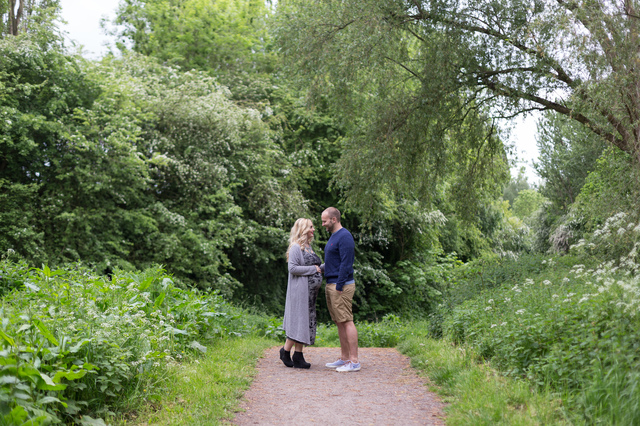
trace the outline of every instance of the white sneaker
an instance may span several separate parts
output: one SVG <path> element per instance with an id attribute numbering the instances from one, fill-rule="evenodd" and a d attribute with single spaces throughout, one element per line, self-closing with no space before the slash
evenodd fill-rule
<path id="1" fill-rule="evenodd" d="M 348 361 L 345 365 L 337 368 L 336 371 L 341 372 L 353 372 L 358 371 L 362 368 L 361 367 L 360 363 L 354 363 L 350 361 Z"/>
<path id="2" fill-rule="evenodd" d="M 329 368 L 334 368 L 341 367 L 347 364 L 348 362 L 341 359 L 339 359 L 334 362 L 325 364 L 326 367 Z"/>

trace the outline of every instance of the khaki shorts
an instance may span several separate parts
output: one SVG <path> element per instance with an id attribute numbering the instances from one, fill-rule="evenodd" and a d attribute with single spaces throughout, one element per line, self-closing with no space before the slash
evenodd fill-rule
<path id="1" fill-rule="evenodd" d="M 353 321 L 352 306 L 353 297 L 355 292 L 355 284 L 344 285 L 341 293 L 336 290 L 336 284 L 327 284 L 325 287 L 325 291 L 327 303 L 330 315 L 334 322 L 339 323 L 350 321 Z"/>

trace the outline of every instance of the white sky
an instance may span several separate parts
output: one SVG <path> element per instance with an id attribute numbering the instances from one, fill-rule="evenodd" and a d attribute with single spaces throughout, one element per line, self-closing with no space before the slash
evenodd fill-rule
<path id="1" fill-rule="evenodd" d="M 518 163 L 516 167 L 512 168 L 512 177 L 516 177 L 521 166 L 526 166 L 526 175 L 530 184 L 536 183 L 540 183 L 540 179 L 533 168 L 532 163 L 539 157 L 539 151 L 536 144 L 537 122 L 541 115 L 539 112 L 534 114 L 530 114 L 524 119 L 520 118 L 514 119 L 512 123 L 513 127 L 511 132 L 510 139 L 515 145 L 517 153 Z"/>
<path id="2" fill-rule="evenodd" d="M 72 41 L 78 46 L 83 46 L 83 56 L 90 59 L 98 59 L 106 54 L 114 43 L 111 37 L 106 35 L 100 25 L 101 18 L 105 17 L 111 20 L 115 17 L 115 11 L 120 0 L 61 0 L 62 16 L 67 23 L 63 28 L 67 33 L 66 40 L 70 46 Z M 539 178 L 535 173 L 530 163 L 539 156 L 535 140 L 537 115 L 530 115 L 525 119 L 516 119 L 513 123 L 510 139 L 515 145 L 517 153 L 517 157 L 520 161 L 516 167 L 512 169 L 512 175 L 516 177 L 520 167 L 524 165 L 527 170 L 527 175 L 529 183 L 539 182 Z"/>
<path id="3" fill-rule="evenodd" d="M 105 44 L 113 45 L 113 40 L 105 34 L 100 25 L 101 18 L 105 17 L 110 20 L 115 18 L 115 11 L 120 0 L 61 0 L 62 16 L 67 23 L 63 28 L 67 33 L 65 39 L 70 46 L 72 41 L 77 45 L 83 45 L 83 56 L 90 59 L 98 59 L 108 52 L 108 48 Z"/>

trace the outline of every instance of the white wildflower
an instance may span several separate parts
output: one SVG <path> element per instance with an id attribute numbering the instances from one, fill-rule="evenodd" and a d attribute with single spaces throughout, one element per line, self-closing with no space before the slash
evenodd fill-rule
<path id="1" fill-rule="evenodd" d="M 559 297 L 557 294 L 553 294 L 552 297 L 552 299 L 555 299 Z"/>
<path id="2" fill-rule="evenodd" d="M 488 311 L 492 309 L 492 307 L 490 306 L 488 306 L 483 310 Z"/>
<path id="3" fill-rule="evenodd" d="M 492 328 L 496 327 L 498 325 L 496 324 L 492 324 L 491 327 Z"/>
<path id="4" fill-rule="evenodd" d="M 493 299 L 489 299 L 488 302 L 489 303 L 494 303 L 494 300 Z"/>
<path id="5" fill-rule="evenodd" d="M 551 281 L 547 280 L 544 280 L 543 283 L 545 286 L 551 285 Z"/>
<path id="6" fill-rule="evenodd" d="M 521 309 L 515 312 L 518 315 L 520 315 L 524 313 L 525 311 L 525 309 Z"/>

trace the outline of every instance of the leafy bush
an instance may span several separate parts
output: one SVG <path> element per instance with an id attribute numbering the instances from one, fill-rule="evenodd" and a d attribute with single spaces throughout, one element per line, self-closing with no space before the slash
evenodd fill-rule
<path id="1" fill-rule="evenodd" d="M 225 302 L 219 294 L 202 295 L 192 291 L 181 289 L 160 266 L 140 272 L 115 271 L 111 278 L 94 275 L 90 270 L 77 266 L 54 270 L 48 267 L 30 268 L 23 262 L 12 262 L 6 259 L 0 262 L 0 275 L 15 288 L 4 297 L 0 311 L 1 324 L 0 331 L 0 417 L 10 424 L 31 419 L 35 424 L 51 422 L 89 422 L 94 417 L 108 417 L 134 400 L 154 399 L 154 390 L 164 380 L 166 366 L 179 362 L 184 356 L 194 356 L 207 350 L 206 345 L 217 339 L 254 332 L 265 334 L 269 329 L 269 320 L 258 320 Z"/>
<path id="2" fill-rule="evenodd" d="M 605 221 L 605 225 L 585 241 L 572 248 L 572 255 L 541 260 L 534 269 L 535 256 L 521 257 L 528 262 L 520 264 L 505 262 L 492 266 L 494 279 L 482 281 L 488 285 L 461 303 L 452 305 L 442 322 L 442 333 L 454 342 L 472 346 L 475 352 L 509 376 L 525 377 L 542 387 L 550 386 L 563 394 L 571 415 L 584 422 L 613 424 L 635 424 L 640 417 L 639 393 L 635 379 L 640 366 L 640 281 L 637 251 L 640 239 L 640 226 L 620 214 Z M 469 288 L 477 287 L 477 278 L 469 281 Z M 603 262 L 598 263 L 593 255 L 602 260 L 605 252 L 609 253 Z"/>

